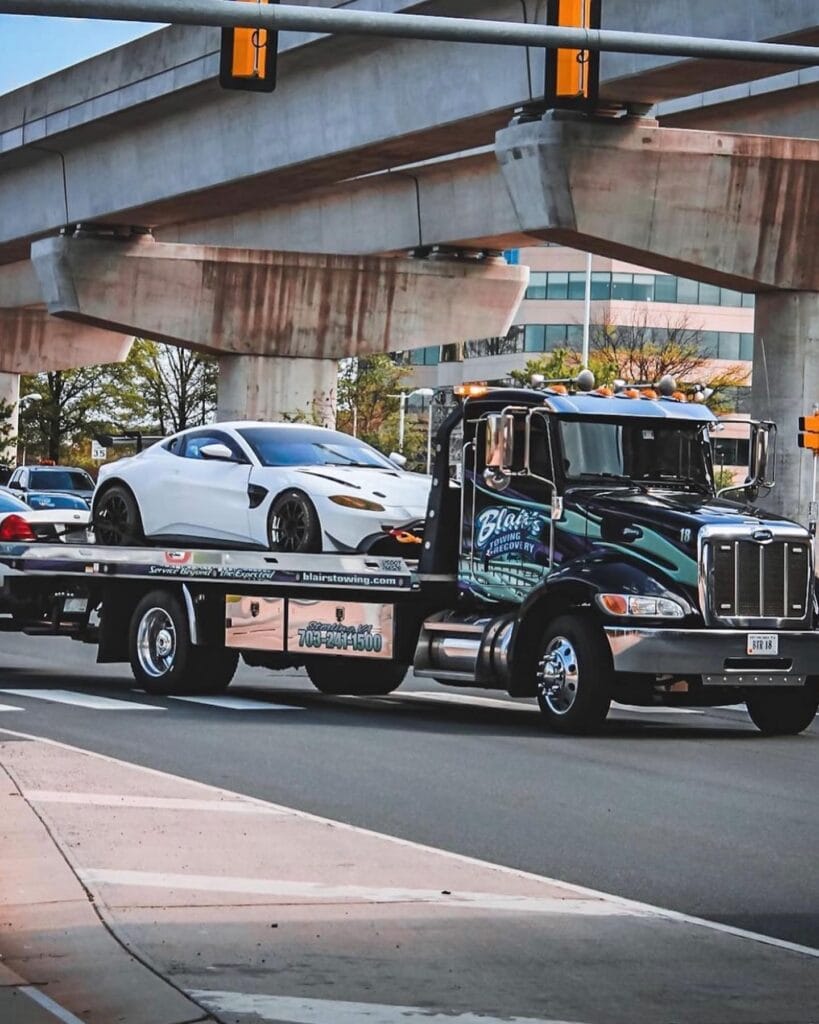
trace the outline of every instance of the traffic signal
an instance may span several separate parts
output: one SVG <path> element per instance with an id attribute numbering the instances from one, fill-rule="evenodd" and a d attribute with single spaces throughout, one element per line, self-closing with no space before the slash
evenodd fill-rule
<path id="1" fill-rule="evenodd" d="M 275 89 L 278 39 L 278 33 L 264 29 L 238 28 L 222 28 L 219 82 L 222 88 L 247 91 L 271 92 Z M 280 0 L 236 0 L 235 2 L 276 3 Z"/>
<path id="2" fill-rule="evenodd" d="M 799 425 L 798 446 L 802 448 L 810 449 L 815 452 L 819 452 L 819 414 L 799 417 Z"/>
<path id="3" fill-rule="evenodd" d="M 548 108 L 590 110 L 596 108 L 599 92 L 599 51 L 562 48 L 550 49 L 546 53 L 545 103 Z M 598 30 L 601 23 L 601 0 L 547 0 L 547 24 L 560 27 Z"/>

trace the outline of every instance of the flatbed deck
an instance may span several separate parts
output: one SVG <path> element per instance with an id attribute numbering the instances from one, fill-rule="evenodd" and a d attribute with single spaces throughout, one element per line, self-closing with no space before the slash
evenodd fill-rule
<path id="1" fill-rule="evenodd" d="M 298 554 L 197 548 L 173 549 L 32 543 L 0 543 L 0 576 L 18 576 L 77 577 L 100 580 L 114 578 L 140 580 L 242 583 L 243 587 L 255 585 L 284 590 L 351 589 L 406 592 L 421 589 L 415 568 L 402 558 L 351 554 Z"/>

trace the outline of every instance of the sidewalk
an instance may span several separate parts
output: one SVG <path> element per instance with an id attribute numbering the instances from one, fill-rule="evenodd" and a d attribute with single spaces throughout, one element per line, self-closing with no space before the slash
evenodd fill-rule
<path id="1" fill-rule="evenodd" d="M 738 1024 L 805 1024 L 818 1018 L 819 958 L 782 945 L 770 945 L 659 911 L 339 824 L 159 773 L 39 741 L 15 740 L 0 731 L 0 961 L 20 978 L 0 985 L 0 1021 L 28 1024 L 49 1020 L 29 998 L 28 1016 L 3 1016 L 10 999 L 25 1000 L 15 987 L 22 978 L 84 1024 L 181 1024 L 188 1021 L 309 1024 L 461 1024 L 554 1021 L 612 1024 L 734 1022 Z"/>

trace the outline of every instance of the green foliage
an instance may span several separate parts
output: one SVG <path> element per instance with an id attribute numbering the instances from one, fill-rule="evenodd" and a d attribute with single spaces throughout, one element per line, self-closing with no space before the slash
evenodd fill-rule
<path id="1" fill-rule="evenodd" d="M 386 454 L 398 450 L 399 432 L 399 399 L 395 396 L 407 388 L 404 383 L 408 370 L 384 353 L 371 356 L 346 360 L 340 365 L 338 383 L 337 429 L 357 436 Z M 412 466 L 424 465 L 426 444 L 426 420 L 407 412 L 405 422 L 404 453 Z"/>

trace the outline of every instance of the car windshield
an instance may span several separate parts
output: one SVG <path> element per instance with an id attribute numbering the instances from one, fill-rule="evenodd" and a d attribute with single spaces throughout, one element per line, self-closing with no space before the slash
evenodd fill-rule
<path id="1" fill-rule="evenodd" d="M 292 428 L 280 429 L 259 427 L 239 429 L 238 433 L 250 446 L 263 465 L 274 467 L 297 466 L 353 466 L 396 470 L 394 464 L 374 449 L 357 439 L 343 433 L 316 428 Z"/>
<path id="2" fill-rule="evenodd" d="M 27 505 L 10 494 L 2 493 L 0 496 L 0 513 L 7 513 L 24 511 L 25 512 L 30 511 Z"/>
<path id="3" fill-rule="evenodd" d="M 66 490 L 93 491 L 94 487 L 93 480 L 84 472 L 80 470 L 52 469 L 43 470 L 31 470 L 29 478 L 29 488 L 37 490 Z"/>
<path id="4" fill-rule="evenodd" d="M 568 480 L 578 482 L 599 480 L 712 490 L 710 465 L 707 460 L 700 424 L 636 419 L 611 421 L 561 418 L 560 425 L 564 471 Z"/>

